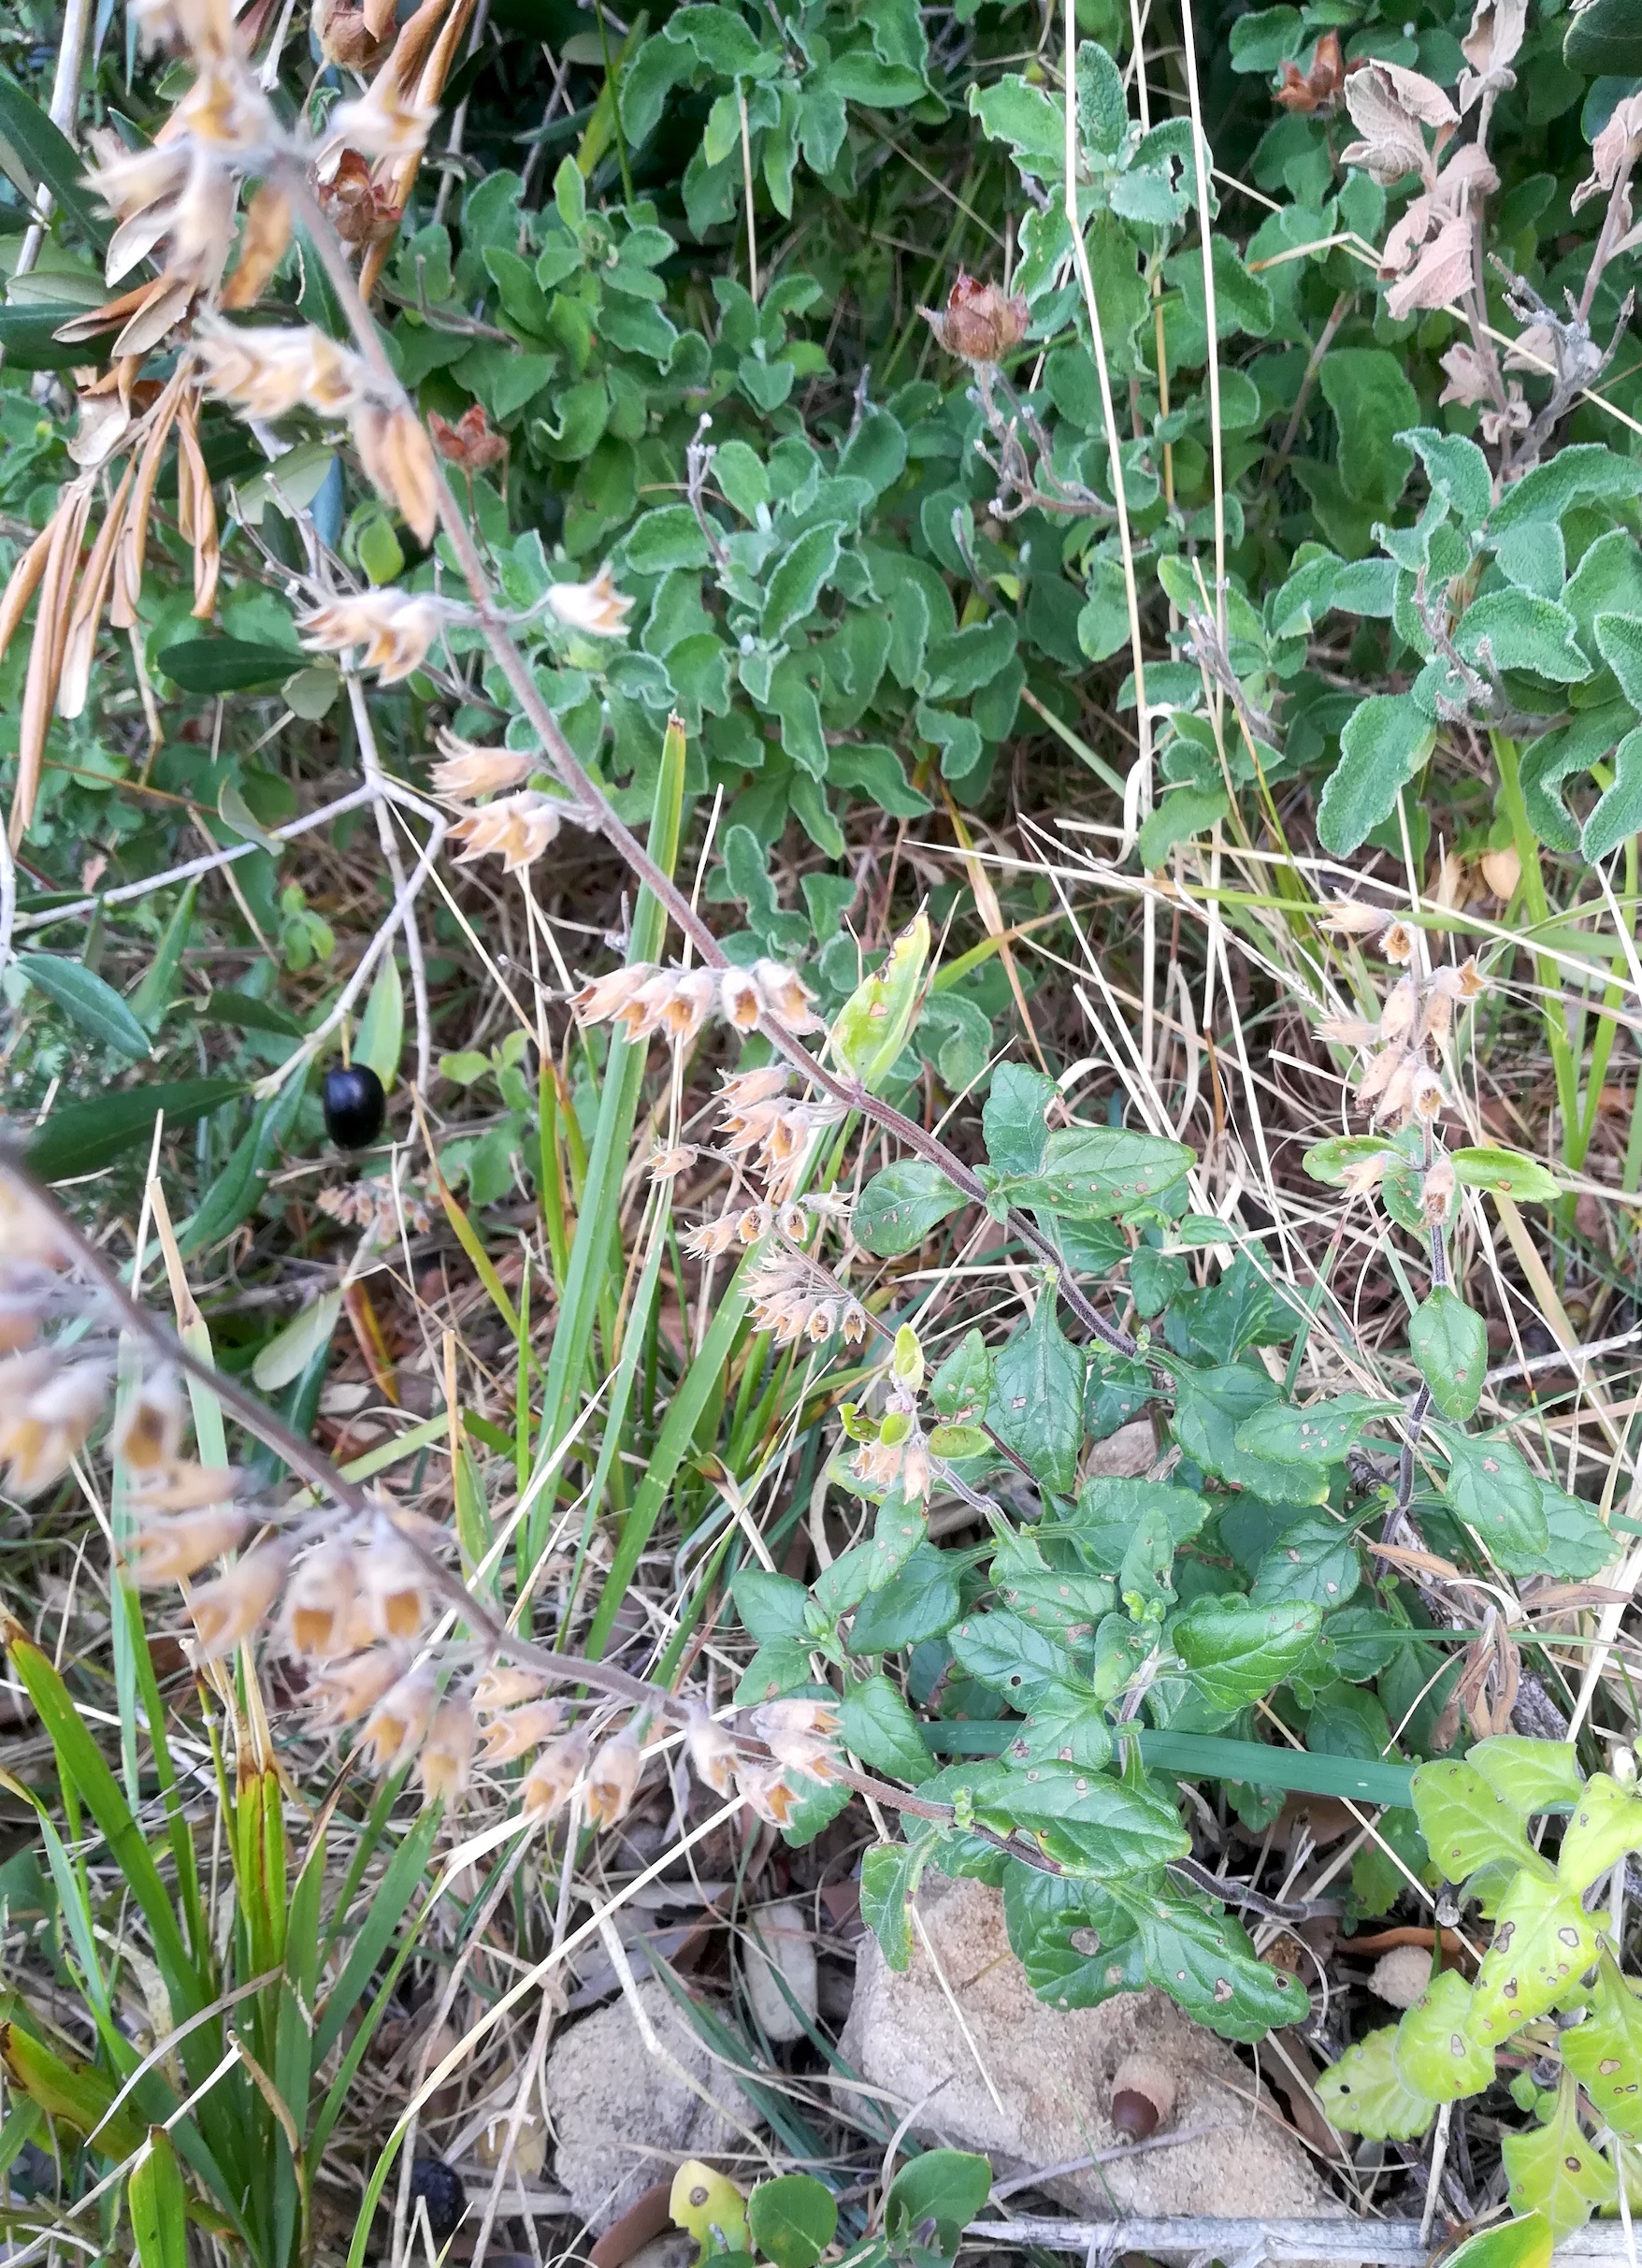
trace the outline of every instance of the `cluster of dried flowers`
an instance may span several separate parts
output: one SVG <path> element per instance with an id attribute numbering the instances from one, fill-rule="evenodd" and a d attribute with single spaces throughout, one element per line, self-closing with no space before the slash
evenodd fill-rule
<path id="1" fill-rule="evenodd" d="M 1354 902 L 1341 902 L 1330 908 L 1323 926 L 1372 945 L 1386 961 L 1404 973 L 1390 986 L 1378 1020 L 1346 1018 L 1325 1018 L 1318 1027 L 1320 1037 L 1371 1051 L 1357 1091 L 1373 1121 L 1392 1126 L 1434 1121 L 1450 1101 L 1439 1066 L 1449 1037 L 1455 1006 L 1476 999 L 1488 988 L 1474 958 L 1423 975 L 1418 966 L 1415 932 L 1398 914 Z"/>
<path id="2" fill-rule="evenodd" d="M 679 1045 L 692 1040 L 711 1014 L 717 1013 L 736 1033 L 751 1033 L 766 1014 L 780 1021 L 790 1033 L 804 1033 L 823 1029 L 822 1019 L 813 1010 L 811 995 L 792 968 L 764 958 L 748 968 L 663 968 L 648 963 L 631 963 L 589 983 L 572 997 L 571 1005 L 582 1022 L 619 1021 L 628 1040 L 646 1038 L 658 1032 Z"/>
<path id="3" fill-rule="evenodd" d="M 431 1226 L 431 1215 L 420 1193 L 396 1188 L 385 1178 L 362 1178 L 345 1185 L 321 1189 L 315 1200 L 319 1211 L 341 1224 L 360 1228 L 372 1244 L 389 1244 L 397 1237 L 401 1220 L 413 1234 L 425 1235 Z"/>

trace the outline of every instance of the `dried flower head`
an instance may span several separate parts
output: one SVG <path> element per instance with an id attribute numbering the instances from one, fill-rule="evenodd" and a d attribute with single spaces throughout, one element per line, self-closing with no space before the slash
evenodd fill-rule
<path id="1" fill-rule="evenodd" d="M 655 1151 L 647 1162 L 646 1169 L 652 1183 L 659 1183 L 673 1180 L 695 1162 L 699 1152 L 691 1145 L 677 1145 Z"/>
<path id="2" fill-rule="evenodd" d="M 439 455 L 470 475 L 507 457 L 508 440 L 490 426 L 483 404 L 473 402 L 454 425 L 436 412 L 430 413 L 426 423 Z"/>
<path id="3" fill-rule="evenodd" d="M 1338 900 L 1326 903 L 1318 912 L 1318 926 L 1334 934 L 1362 937 L 1376 937 L 1398 918 L 1394 912 L 1352 900 Z"/>
<path id="4" fill-rule="evenodd" d="M 790 1074 L 785 1064 L 773 1062 L 761 1067 L 725 1076 L 721 1083 L 718 1099 L 721 1109 L 727 1115 L 773 1099 L 785 1093 L 789 1082 Z"/>
<path id="5" fill-rule="evenodd" d="M 201 1568 L 240 1548 L 252 1524 L 249 1515 L 234 1508 L 225 1507 L 177 1513 L 140 1528 L 133 1538 L 134 1566 L 138 1582 L 145 1586 L 193 1578 Z"/>
<path id="6" fill-rule="evenodd" d="M 441 760 L 431 772 L 431 782 L 437 793 L 454 801 L 471 801 L 480 796 L 497 794 L 522 785 L 538 763 L 534 757 L 504 748 L 482 746 L 466 741 L 443 727 L 435 735 Z"/>
<path id="7" fill-rule="evenodd" d="M 382 498 L 397 510 L 420 542 L 430 544 L 437 525 L 441 484 L 433 447 L 418 416 L 406 406 L 366 399 L 353 410 L 350 427 L 363 468 Z"/>
<path id="8" fill-rule="evenodd" d="M 731 1791 L 738 1762 L 738 1748 L 732 1733 L 707 1714 L 704 1709 L 698 1709 L 691 1714 L 686 1730 L 686 1748 L 690 1763 L 699 1780 L 721 1795 L 727 1797 Z"/>
<path id="9" fill-rule="evenodd" d="M 749 970 L 731 966 L 720 972 L 720 1011 L 734 1031 L 746 1032 L 756 1029 L 763 1005 L 758 988 Z"/>
<path id="10" fill-rule="evenodd" d="M 703 1223 L 686 1233 L 683 1240 L 684 1249 L 695 1258 L 716 1258 L 730 1250 L 740 1241 L 739 1231 L 740 1214 L 730 1211 L 713 1221 Z"/>
<path id="11" fill-rule="evenodd" d="M 752 1711 L 752 1728 L 782 1767 L 825 1780 L 837 1777 L 838 1760 L 832 1744 L 842 1723 L 834 1707 L 811 1699 L 785 1697 L 765 1703 Z"/>
<path id="12" fill-rule="evenodd" d="M 384 1774 L 413 1757 L 428 1730 L 439 1697 L 434 1668 L 425 1664 L 403 1674 L 382 1694 L 366 1723 L 359 1742 L 361 1752 L 368 1751 L 374 1770 Z"/>
<path id="13" fill-rule="evenodd" d="M 540 1672 L 520 1667 L 493 1663 L 480 1676 L 474 1690 L 474 1704 L 482 1712 L 513 1708 L 517 1704 L 534 1700 L 545 1693 L 547 1681 Z"/>
<path id="14" fill-rule="evenodd" d="M 334 1726 L 355 1721 L 372 1710 L 405 1674 L 408 1657 L 401 1649 L 373 1646 L 330 1666 L 324 1674 L 314 1678 L 310 1689 L 315 1702 L 315 1721 L 323 1726 Z"/>
<path id="15" fill-rule="evenodd" d="M 1426 1225 L 1440 1226 L 1448 1221 L 1458 1188 L 1457 1175 L 1451 1158 L 1445 1152 L 1439 1154 L 1424 1173 L 1421 1190 L 1421 1213 Z"/>
<path id="16" fill-rule="evenodd" d="M 305 405 L 324 415 L 346 415 L 365 399 L 369 376 L 359 358 L 311 326 L 233 326 L 214 321 L 196 323 L 192 345 L 207 390 L 232 403 L 252 418 L 276 420 Z"/>
<path id="17" fill-rule="evenodd" d="M 750 974 L 763 1008 L 797 1034 L 823 1029 L 823 1019 L 814 1013 L 811 1004 L 813 997 L 794 970 L 771 959 L 761 959 L 754 963 Z"/>
<path id="18" fill-rule="evenodd" d="M 49 1349 L 17 1352 L 0 1363 L 0 1463 L 8 1464 L 8 1485 L 17 1495 L 33 1495 L 61 1479 L 82 1448 L 107 1403 L 111 1376 L 99 1362 L 64 1363 Z"/>
<path id="19" fill-rule="evenodd" d="M 359 0 L 316 0 L 310 21 L 325 61 L 361 74 L 370 69 L 387 51 L 390 42 L 371 21 L 374 11 Z M 391 27 L 391 11 L 386 21 Z"/>
<path id="20" fill-rule="evenodd" d="M 353 1553 L 346 1543 L 330 1541 L 299 1560 L 286 1587 L 281 1614 L 281 1630 L 287 1646 L 295 1654 L 326 1660 L 348 1653 L 358 1584 Z"/>
<path id="21" fill-rule="evenodd" d="M 540 1820 L 550 1818 L 567 1804 L 586 1764 L 590 1744 L 584 1732 L 573 1730 L 547 1742 L 520 1784 L 520 1804 L 525 1815 Z"/>
<path id="22" fill-rule="evenodd" d="M 362 96 L 337 105 L 328 115 L 322 174 L 335 169 L 333 152 L 351 152 L 374 160 L 399 160 L 419 155 L 437 114 L 437 107 L 408 96 L 392 66 L 380 70 Z"/>
<path id="23" fill-rule="evenodd" d="M 474 1741 L 474 1722 L 471 1709 L 466 1697 L 446 1698 L 434 1712 L 419 1758 L 418 1772 L 425 1799 L 452 1805 L 459 1802 L 468 1786 Z"/>
<path id="24" fill-rule="evenodd" d="M 627 1813 L 636 1792 L 643 1762 L 636 1735 L 629 1726 L 600 1745 L 590 1762 L 587 1777 L 586 1805 L 589 1821 L 596 1826 L 612 1826 Z"/>
<path id="25" fill-rule="evenodd" d="M 608 564 L 588 583 L 555 583 L 546 592 L 546 607 L 564 627 L 589 636 L 611 638 L 625 636 L 625 619 L 634 601 L 616 589 Z"/>
<path id="26" fill-rule="evenodd" d="M 1405 966 L 1412 962 L 1414 952 L 1414 933 L 1404 922 L 1395 920 L 1383 932 L 1379 940 L 1379 949 L 1383 957 L 1393 965 Z"/>
<path id="27" fill-rule="evenodd" d="M 387 241 L 396 233 L 403 211 L 390 186 L 374 181 L 367 160 L 357 150 L 344 149 L 328 178 L 319 183 L 319 202 L 343 243 L 357 246 Z"/>
<path id="28" fill-rule="evenodd" d="M 787 1781 L 780 1764 L 762 1765 L 747 1760 L 739 1760 L 735 1771 L 736 1791 L 758 1817 L 778 1827 L 785 1827 L 791 1820 L 798 1799 L 797 1792 Z"/>
<path id="29" fill-rule="evenodd" d="M 188 1604 L 198 1640 L 198 1658 L 204 1662 L 221 1658 L 254 1633 L 278 1599 L 291 1562 L 292 1546 L 279 1539 L 255 1547 L 221 1576 L 194 1594 Z"/>
<path id="30" fill-rule="evenodd" d="M 568 812 L 565 803 L 538 790 L 524 790 L 498 799 L 466 815 L 452 826 L 451 835 L 468 845 L 455 862 L 466 865 L 486 855 L 500 855 L 507 872 L 514 872 L 540 858 L 558 835 Z"/>
<path id="31" fill-rule="evenodd" d="M 110 1455 L 123 1462 L 139 1480 L 158 1475 L 174 1464 L 180 1450 L 183 1420 L 183 1402 L 174 1372 L 151 1373 L 118 1412 L 109 1438 Z"/>
<path id="32" fill-rule="evenodd" d="M 354 1568 L 359 1602 L 366 1623 L 380 1639 L 409 1640 L 419 1636 L 429 1615 L 429 1570 L 409 1542 L 380 1520 L 367 1545 L 354 1554 Z"/>
<path id="33" fill-rule="evenodd" d="M 960 271 L 943 311 L 921 307 L 918 311 L 947 352 L 974 364 L 994 365 L 1023 340 L 1031 315 L 1026 299 L 1007 294 L 994 284 L 978 281 Z"/>
<path id="34" fill-rule="evenodd" d="M 1273 97 L 1278 105 L 1294 113 L 1308 115 L 1320 111 L 1331 112 L 1338 108 L 1346 73 L 1338 31 L 1329 30 L 1318 38 L 1310 68 L 1303 74 L 1295 61 L 1285 61 L 1282 66 L 1283 82 Z"/>
<path id="35" fill-rule="evenodd" d="M 620 968 L 586 984 L 572 997 L 570 1004 L 579 1020 L 585 1024 L 609 1020 L 623 1012 L 642 988 L 656 973 L 653 964 L 638 963 Z"/>
<path id="36" fill-rule="evenodd" d="M 363 645 L 365 666 L 378 670 L 383 685 L 403 681 L 421 666 L 444 628 L 462 611 L 430 593 L 413 594 L 388 587 L 355 594 L 314 608 L 298 619 L 304 644 L 313 652 L 345 653 Z"/>
<path id="37" fill-rule="evenodd" d="M 188 1461 L 180 1461 L 143 1479 L 137 1492 L 137 1502 L 144 1512 L 183 1513 L 230 1501 L 240 1484 L 241 1476 L 234 1467 L 219 1466 L 205 1467 Z"/>
<path id="38" fill-rule="evenodd" d="M 483 1735 L 481 1754 L 487 1763 L 509 1763 L 527 1755 L 559 1732 L 565 1721 L 564 1704 L 554 1699 L 540 1699 L 527 1702 L 495 1717 Z"/>

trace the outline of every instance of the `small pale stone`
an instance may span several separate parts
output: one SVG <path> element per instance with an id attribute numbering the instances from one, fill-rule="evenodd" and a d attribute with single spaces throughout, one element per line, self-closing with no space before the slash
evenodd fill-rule
<path id="1" fill-rule="evenodd" d="M 818 1972 L 813 1929 L 801 1905 L 788 1901 L 761 1908 L 751 1915 L 749 1936 L 744 1944 L 746 1983 L 753 2010 L 771 2043 L 790 2043 L 807 2035 L 799 2009 L 813 2022 L 818 2004 Z"/>

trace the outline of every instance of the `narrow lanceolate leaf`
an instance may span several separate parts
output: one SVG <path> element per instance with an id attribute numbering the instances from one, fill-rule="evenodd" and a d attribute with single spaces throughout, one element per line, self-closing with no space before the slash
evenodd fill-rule
<path id="1" fill-rule="evenodd" d="M 108 982 L 82 963 L 61 956 L 40 952 L 18 953 L 17 962 L 31 983 L 63 1010 L 79 1030 L 101 1046 L 109 1047 L 134 1060 L 147 1059 L 151 1051 L 147 1033 L 124 1000 Z"/>
<path id="2" fill-rule="evenodd" d="M 857 1203 L 851 1221 L 856 1240 L 868 1251 L 880 1258 L 897 1257 L 915 1249 L 938 1223 L 968 1200 L 936 1165 L 922 1160 L 899 1161 L 871 1178 Z"/>
<path id="3" fill-rule="evenodd" d="M 1474 1413 L 1480 1396 L 1486 1364 L 1486 1329 L 1482 1320 L 1449 1287 L 1435 1287 L 1416 1310 L 1409 1326 L 1410 1348 L 1440 1413 L 1459 1423 Z"/>
<path id="4" fill-rule="evenodd" d="M 187 2253 L 185 2231 L 186 2196 L 180 2167 L 168 2136 L 162 2127 L 151 2129 L 148 2150 L 133 2169 L 127 2180 L 127 2203 L 140 2268 L 186 2268 Z"/>

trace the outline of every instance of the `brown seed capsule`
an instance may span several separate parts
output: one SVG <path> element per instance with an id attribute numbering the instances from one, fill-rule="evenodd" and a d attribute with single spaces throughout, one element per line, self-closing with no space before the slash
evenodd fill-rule
<path id="1" fill-rule="evenodd" d="M 1175 2107 L 1176 2085 L 1173 2073 L 1159 2058 L 1142 2053 L 1127 2057 L 1115 2072 L 1109 2111 L 1112 2124 L 1118 2133 L 1135 2141 L 1144 2140 L 1168 2122 Z"/>
<path id="2" fill-rule="evenodd" d="M 943 347 L 951 354 L 974 363 L 994 364 L 1022 340 L 1030 320 L 1030 310 L 1024 297 L 1009 295 L 992 283 L 980 282 L 960 271 L 943 311 L 919 308 Z"/>

